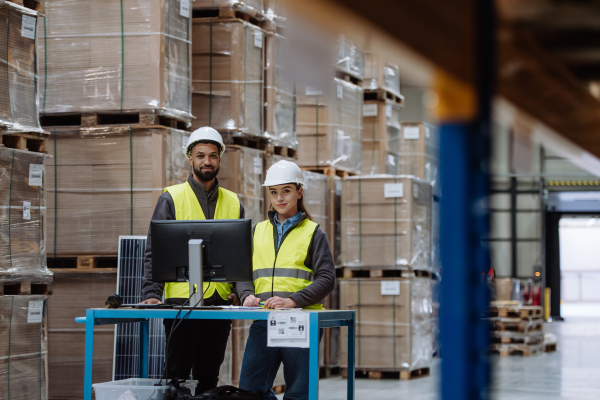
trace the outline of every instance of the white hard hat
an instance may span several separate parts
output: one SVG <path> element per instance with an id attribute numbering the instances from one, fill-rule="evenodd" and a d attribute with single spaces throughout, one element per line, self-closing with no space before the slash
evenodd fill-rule
<path id="1" fill-rule="evenodd" d="M 215 142 L 220 145 L 220 156 L 222 156 L 225 151 L 225 145 L 221 136 L 218 131 L 210 127 L 203 127 L 194 131 L 189 137 L 187 144 L 183 150 L 184 155 L 189 157 L 189 154 L 191 150 L 190 147 L 200 141 L 204 141 L 206 140 Z"/>
<path id="2" fill-rule="evenodd" d="M 267 172 L 265 181 L 262 186 L 270 187 L 289 183 L 299 184 L 306 187 L 302 171 L 295 163 L 285 160 L 281 160 L 270 167 Z"/>

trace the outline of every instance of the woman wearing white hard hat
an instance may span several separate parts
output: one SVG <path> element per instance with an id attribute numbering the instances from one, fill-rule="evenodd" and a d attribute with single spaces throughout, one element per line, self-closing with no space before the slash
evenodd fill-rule
<path id="1" fill-rule="evenodd" d="M 323 300 L 335 287 L 335 267 L 326 234 L 311 218 L 304 204 L 305 183 L 302 171 L 294 162 L 280 161 L 269 168 L 264 185 L 269 188 L 271 205 L 268 219 L 256 225 L 253 234 L 253 282 L 238 283 L 238 292 L 244 306 L 257 306 L 263 302 L 265 308 L 290 308 L 323 309 Z M 262 391 L 269 400 L 277 399 L 271 388 L 281 363 L 283 363 L 286 388 L 284 400 L 308 398 L 309 348 L 267 347 L 267 321 L 261 320 L 252 324 L 246 345 L 240 380 L 240 388 L 252 391 Z"/>

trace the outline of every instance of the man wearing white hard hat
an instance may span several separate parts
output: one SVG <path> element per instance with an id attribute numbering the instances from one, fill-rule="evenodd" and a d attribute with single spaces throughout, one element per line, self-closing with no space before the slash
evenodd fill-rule
<path id="1" fill-rule="evenodd" d="M 226 150 L 221 135 L 215 130 L 209 127 L 202 127 L 191 134 L 183 151 L 193 169 L 186 182 L 166 188 L 158 201 L 151 220 L 183 220 L 232 219 L 245 218 L 244 209 L 235 193 L 219 187 L 218 175 L 221 157 Z M 231 320 L 185 320 L 180 323 L 170 339 L 166 354 L 169 378 L 188 379 L 191 371 L 194 379 L 198 381 L 197 394 L 218 386 L 219 370 L 223 361 L 227 342 L 231 328 Z M 159 304 L 164 294 L 166 304 L 183 305 L 190 296 L 188 282 L 163 284 L 152 283 L 152 251 L 150 230 L 149 229 L 145 254 L 142 294 L 142 302 L 148 304 Z M 202 287 L 205 305 L 240 304 L 231 284 L 210 282 L 204 282 Z M 173 320 L 165 319 L 164 324 L 167 337 L 172 332 Z"/>
<path id="2" fill-rule="evenodd" d="M 271 206 L 268 219 L 256 225 L 253 232 L 253 282 L 238 283 L 238 291 L 244 306 L 257 306 L 264 301 L 264 308 L 290 308 L 323 309 L 323 299 L 333 291 L 335 283 L 335 268 L 326 233 L 314 222 L 304 204 L 304 191 L 306 187 L 302 171 L 294 162 L 280 161 L 269 168 L 263 185 L 269 188 Z M 265 399 L 274 400 L 278 399 L 271 389 L 279 367 L 283 362 L 286 387 L 284 399 L 308 399 L 309 349 L 277 347 L 267 347 L 267 321 L 263 320 L 252 323 L 246 345 L 240 379 L 240 388 L 256 392 L 263 391 Z"/>

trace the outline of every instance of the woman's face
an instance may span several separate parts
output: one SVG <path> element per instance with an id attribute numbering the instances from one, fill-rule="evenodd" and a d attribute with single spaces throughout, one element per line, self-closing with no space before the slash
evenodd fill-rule
<path id="1" fill-rule="evenodd" d="M 269 187 L 271 204 L 274 210 L 278 212 L 281 215 L 287 218 L 297 214 L 298 210 L 298 201 L 302 196 L 302 188 L 297 189 L 295 184 L 283 184 Z"/>

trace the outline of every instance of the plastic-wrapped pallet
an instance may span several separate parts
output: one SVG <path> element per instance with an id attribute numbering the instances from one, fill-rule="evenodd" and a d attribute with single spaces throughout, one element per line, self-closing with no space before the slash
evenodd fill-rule
<path id="1" fill-rule="evenodd" d="M 40 61 L 40 107 L 42 113 L 52 113 L 139 110 L 151 109 L 187 122 L 191 122 L 190 63 L 190 40 L 191 18 L 184 13 L 179 0 L 45 0 L 45 19 L 38 24 L 38 50 Z"/>
<path id="2" fill-rule="evenodd" d="M 40 126 L 38 115 L 38 79 L 36 45 L 36 25 L 38 21 L 38 13 L 27 8 L 21 7 L 9 2 L 0 2 L 0 64 L 0 134 L 23 131 L 30 132 L 43 132 Z"/>
<path id="3" fill-rule="evenodd" d="M 432 277 L 431 287 L 432 297 L 432 356 L 440 356 L 440 327 L 440 277 L 434 274 Z"/>
<path id="4" fill-rule="evenodd" d="M 48 240 L 48 255 L 72 254 L 116 255 L 118 251 L 118 239 L 120 235 L 146 235 L 154 208 L 165 187 L 186 181 L 190 171 L 188 160 L 182 153 L 182 142 L 186 142 L 189 132 L 159 126 L 147 127 L 113 126 L 105 127 L 70 129 L 51 129 L 53 136 L 48 141 L 49 154 L 54 156 L 47 161 L 46 170 L 47 174 Z"/>
<path id="5" fill-rule="evenodd" d="M 336 64 L 335 66 L 337 70 L 350 75 L 359 80 L 363 80 L 365 73 L 365 52 L 357 46 L 355 42 L 341 34 L 338 43 Z"/>
<path id="6" fill-rule="evenodd" d="M 329 215 L 330 211 L 330 198 L 329 194 L 330 186 L 330 177 L 323 174 L 306 171 L 303 171 L 304 179 L 307 186 L 304 192 L 304 203 L 314 222 L 318 223 L 323 231 L 325 231 L 329 236 L 330 227 L 329 223 L 330 219 Z"/>
<path id="7" fill-rule="evenodd" d="M 240 20 L 193 19 L 193 37 L 192 108 L 195 118 L 192 127 L 194 129 L 204 126 L 210 126 L 218 130 L 257 136 L 264 135 L 262 122 L 263 114 L 263 32 L 259 27 Z"/>
<path id="8" fill-rule="evenodd" d="M 190 3 L 193 9 L 222 8 L 235 7 L 239 9 L 261 14 L 263 13 L 263 0 L 247 0 L 243 1 L 237 0 L 194 0 Z"/>
<path id="9" fill-rule="evenodd" d="M 361 86 L 366 90 L 372 90 L 381 89 L 388 91 L 397 96 L 401 97 L 400 88 L 400 79 L 398 67 L 390 63 L 386 62 L 381 54 L 368 52 L 366 53 L 365 76 Z"/>
<path id="10" fill-rule="evenodd" d="M 399 152 L 400 174 L 411 175 L 431 183 L 433 186 L 434 193 L 439 193 L 439 188 L 438 174 L 439 162 L 438 152 L 439 146 L 439 129 L 433 126 L 422 122 L 402 122 L 401 129 Z"/>
<path id="11" fill-rule="evenodd" d="M 46 217 L 44 164 L 47 157 L 45 154 L 4 148 L 0 148 L 0 282 L 28 280 L 34 283 L 48 283 L 52 281 L 52 275 L 46 267 Z"/>
<path id="12" fill-rule="evenodd" d="M 353 84 L 339 79 L 334 79 L 329 86 L 324 90 L 308 87 L 298 87 L 297 94 L 297 135 L 299 146 L 299 153 L 298 165 L 308 167 L 330 167 L 360 174 L 362 163 L 363 129 L 363 89 Z"/>
<path id="13" fill-rule="evenodd" d="M 37 399 L 44 400 L 48 399 L 48 358 L 46 296 L 2 296 L 0 300 L 0 368 L 0 400 L 20 400 Z"/>
<path id="14" fill-rule="evenodd" d="M 264 152 L 261 150 L 238 146 L 227 146 L 226 152 L 222 156 L 218 178 L 221 186 L 237 194 L 245 210 L 245 218 L 251 218 L 253 225 L 264 220 L 263 206 L 264 198 L 262 173 L 263 175 L 263 156 Z"/>
<path id="15" fill-rule="evenodd" d="M 363 108 L 364 125 L 362 163 L 362 173 L 368 175 L 386 174 L 393 175 L 400 175 L 399 143 L 400 139 L 400 114 L 401 108 L 396 102 L 389 101 L 365 101 Z"/>
<path id="16" fill-rule="evenodd" d="M 287 41 L 284 37 L 277 34 L 268 34 L 266 38 L 265 79 L 265 135 L 271 138 L 272 142 L 275 146 L 281 146 L 293 149 L 298 149 L 298 144 L 296 136 L 296 100 L 294 83 L 288 81 L 282 76 L 280 60 L 285 56 L 285 52 L 289 50 L 287 45 Z"/>
<path id="17" fill-rule="evenodd" d="M 427 183 L 410 176 L 376 176 L 350 177 L 343 180 L 342 187 L 342 208 L 341 212 L 342 234 L 342 264 L 347 267 L 364 267 L 387 268 L 401 267 L 422 270 L 430 270 L 431 244 L 431 185 Z"/>
<path id="18" fill-rule="evenodd" d="M 98 268 L 82 273 L 74 269 L 70 272 L 56 273 L 53 285 L 53 296 L 48 302 L 48 335 L 49 397 L 53 399 L 82 399 L 84 390 L 85 350 L 85 325 L 76 323 L 74 318 L 85 316 L 87 308 L 95 308 L 104 307 L 104 303 L 109 295 L 114 294 L 117 288 L 117 274 L 113 269 L 110 273 L 104 268 Z M 111 382 L 113 375 L 114 335 L 115 325 L 102 325 L 94 328 L 93 383 Z"/>
<path id="19" fill-rule="evenodd" d="M 412 276 L 408 277 L 384 279 L 340 279 L 340 309 L 352 310 L 356 311 L 356 329 L 355 364 L 357 368 L 380 370 L 412 370 L 430 367 L 432 358 L 431 299 L 431 278 Z M 347 332 L 343 329 L 341 344 L 341 365 L 347 365 L 347 351 L 348 339 Z"/>

